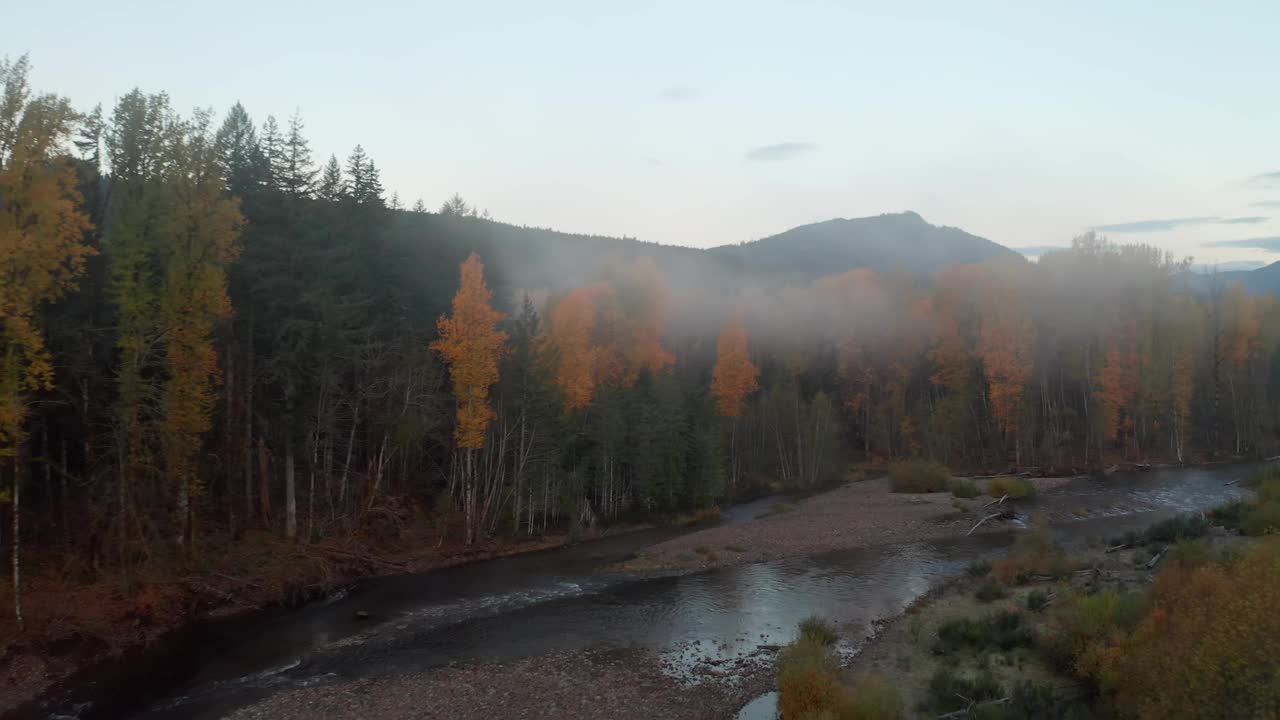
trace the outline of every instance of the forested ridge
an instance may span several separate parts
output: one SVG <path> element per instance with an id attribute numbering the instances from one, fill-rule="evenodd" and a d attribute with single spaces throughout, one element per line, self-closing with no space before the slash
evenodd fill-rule
<path id="1" fill-rule="evenodd" d="M 1004 255 L 927 274 L 859 269 L 786 283 L 756 275 L 740 255 L 569 235 L 496 223 L 456 196 L 432 213 L 420 202 L 408 210 L 382 185 L 376 163 L 357 144 L 344 161 L 313 157 L 301 117 L 256 121 L 238 104 L 219 117 L 205 110 L 180 116 L 163 93 L 130 92 L 109 109 L 78 110 L 66 99 L 29 90 L 25 58 L 0 66 L 0 477 L 7 517 L 2 540 L 12 559 L 10 592 L 19 625 L 23 559 L 67 569 L 80 582 L 193 566 L 254 532 L 309 545 L 349 538 L 423 538 L 466 544 L 695 512 L 766 487 L 810 488 L 841 480 L 854 464 L 927 456 L 957 469 L 1000 471 L 1015 465 L 1059 473 L 1117 463 L 1267 455 L 1277 450 L 1280 313 L 1271 297 L 1249 295 L 1241 285 L 1204 293 L 1189 284 L 1186 264 L 1151 246 L 1117 244 L 1090 234 L 1034 263 Z"/>

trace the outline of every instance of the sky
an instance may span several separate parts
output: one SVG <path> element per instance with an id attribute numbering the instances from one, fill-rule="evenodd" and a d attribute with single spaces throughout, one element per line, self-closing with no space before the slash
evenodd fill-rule
<path id="1" fill-rule="evenodd" d="M 131 88 L 168 92 L 177 109 L 211 108 L 220 113 L 239 100 L 256 121 L 300 113 L 318 161 L 362 143 L 402 201 L 436 207 L 455 192 L 510 223 L 700 247 L 754 240 L 812 221 L 913 210 L 934 224 L 955 226 L 1012 247 L 1061 246 L 1093 227 L 1116 240 L 1152 243 L 1201 262 L 1280 261 L 1280 2 L 904 2 L 518 1 L 217 2 L 68 0 L 57 4 L 28 2 L 6 9 L 0 55 L 31 54 L 33 87 L 69 96 L 78 107 L 107 106 Z"/>

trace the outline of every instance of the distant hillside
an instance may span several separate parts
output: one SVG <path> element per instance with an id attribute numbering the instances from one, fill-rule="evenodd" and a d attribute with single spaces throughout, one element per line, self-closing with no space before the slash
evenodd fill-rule
<path id="1" fill-rule="evenodd" d="M 674 290 L 719 292 L 732 291 L 749 284 L 802 284 L 818 277 L 863 267 L 879 271 L 899 270 L 915 274 L 930 274 L 950 264 L 972 263 L 1000 257 L 1022 260 L 1021 254 L 960 229 L 931 225 L 914 212 L 855 219 L 837 219 L 799 227 L 761 240 L 705 250 L 643 242 L 634 239 L 581 235 L 517 226 L 481 219 L 404 212 L 397 218 L 405 242 L 420 260 L 402 269 L 416 273 L 423 287 L 453 288 L 459 263 L 470 251 L 477 251 L 485 261 L 501 306 L 512 307 L 519 289 L 559 291 L 591 280 L 606 264 L 644 257 L 652 258 Z"/>
<path id="2" fill-rule="evenodd" d="M 1024 261 L 1021 254 L 991 241 L 956 228 L 931 225 L 915 212 L 908 212 L 853 219 L 837 219 L 801 226 L 761 240 L 710 249 L 711 254 L 733 259 L 735 265 L 748 273 L 778 275 L 799 279 L 810 279 L 859 267 L 882 271 L 896 270 L 920 274 L 931 274 L 948 265 L 972 263 L 1002 257 Z"/>
<path id="3" fill-rule="evenodd" d="M 1280 262 L 1276 262 L 1254 270 L 1221 272 L 1202 274 L 1198 273 L 1194 274 L 1192 280 L 1193 286 L 1205 291 L 1223 288 L 1239 282 L 1243 283 L 1249 292 L 1255 294 L 1280 294 Z"/>

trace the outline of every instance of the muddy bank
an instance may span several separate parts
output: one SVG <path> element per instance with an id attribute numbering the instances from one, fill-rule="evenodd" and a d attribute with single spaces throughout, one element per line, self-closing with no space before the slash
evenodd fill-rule
<path id="1" fill-rule="evenodd" d="M 532 720 L 597 720 L 603 717 L 622 719 L 720 720 L 734 715 L 738 708 L 773 684 L 771 669 L 762 664 L 756 669 L 720 674 L 713 670 L 688 682 L 674 679 L 653 655 L 641 649 L 627 648 L 554 653 L 513 662 L 448 667 L 422 672 L 338 682 L 290 691 L 231 714 L 233 720 L 282 719 L 310 720 L 317 717 L 446 718 L 453 720 L 489 720 L 493 718 L 518 718 Z"/>
<path id="2" fill-rule="evenodd" d="M 328 595 L 363 579 L 386 575 L 425 572 L 562 546 L 568 537 L 555 535 L 512 544 L 489 542 L 470 548 L 451 546 L 437 547 L 433 539 L 381 549 L 359 543 L 303 545 L 263 536 L 232 545 L 201 570 L 182 575 L 142 575 L 127 580 L 113 576 L 90 584 L 76 584 L 50 574 L 34 574 L 25 589 L 26 629 L 19 634 L 11 616 L 0 619 L 0 716 L 43 717 L 38 704 L 63 690 L 86 683 L 113 684 L 122 660 L 172 643 L 166 641 L 193 624 L 273 607 L 294 607 Z M 0 605 L 9 606 L 11 599 L 0 596 Z"/>
<path id="3" fill-rule="evenodd" d="M 966 534 L 985 514 L 982 509 L 993 500 L 985 496 L 969 499 L 954 498 L 950 493 L 907 494 L 890 492 L 887 477 L 847 484 L 837 489 L 792 502 L 779 503 L 748 522 L 705 529 L 651 547 L 616 569 L 626 571 L 669 569 L 699 569 L 818 554 L 829 551 L 896 543 L 911 542 Z M 1039 492 L 1061 485 L 1071 478 L 1038 478 L 1029 481 Z M 995 518 L 979 528 L 978 532 L 1007 529 L 1008 525 Z"/>

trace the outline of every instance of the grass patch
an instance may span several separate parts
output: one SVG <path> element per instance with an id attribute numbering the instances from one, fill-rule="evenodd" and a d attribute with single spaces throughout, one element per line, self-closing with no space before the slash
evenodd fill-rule
<path id="1" fill-rule="evenodd" d="M 931 676 L 927 696 L 922 705 L 921 709 L 934 714 L 953 712 L 966 709 L 974 704 L 1004 697 L 1004 690 L 989 669 L 972 678 L 957 673 L 949 669 L 940 669 Z"/>
<path id="2" fill-rule="evenodd" d="M 1001 476 L 987 480 L 986 491 L 987 495 L 994 498 L 999 498 L 1006 495 L 1011 499 L 1017 500 L 1031 497 L 1035 492 L 1034 486 L 1025 478 L 1013 476 Z"/>
<path id="3" fill-rule="evenodd" d="M 1141 531 L 1131 531 L 1117 539 L 1116 544 L 1136 546 L 1155 544 L 1171 544 L 1182 540 L 1198 538 L 1206 535 L 1210 526 L 1210 522 L 1198 514 L 1187 513 L 1160 521 Z"/>
<path id="4" fill-rule="evenodd" d="M 836 716 L 842 720 L 895 720 L 900 716 L 901 702 L 898 691 L 881 677 L 872 675 L 862 680 L 857 686 L 847 691 L 841 700 L 839 712 Z"/>
<path id="5" fill-rule="evenodd" d="M 969 499 L 977 497 L 981 494 L 980 490 L 972 480 L 965 478 L 955 478 L 948 481 L 948 488 L 953 496 L 957 498 Z"/>
<path id="6" fill-rule="evenodd" d="M 694 548 L 694 552 L 701 555 L 706 555 L 712 552 L 710 548 L 706 546 L 698 546 Z"/>
<path id="7" fill-rule="evenodd" d="M 839 637 L 833 625 L 827 621 L 817 616 L 810 616 L 800 622 L 799 626 L 800 638 L 826 646 L 834 645 Z"/>
<path id="8" fill-rule="evenodd" d="M 1034 643 L 1034 636 L 1030 628 L 1026 627 L 1019 612 L 1010 610 L 1001 610 L 979 619 L 963 618 L 949 621 L 939 626 L 933 650 L 935 654 L 947 655 L 964 650 L 982 651 L 992 649 L 1006 651 L 1021 647 L 1031 647 Z"/>
<path id="9" fill-rule="evenodd" d="M 747 552 L 747 549 L 737 545 L 729 545 L 724 548 L 727 552 L 737 553 L 739 554 Z"/>
<path id="10" fill-rule="evenodd" d="M 923 460 L 899 461 L 891 465 L 889 471 L 891 490 L 898 493 L 924 493 L 941 492 L 947 490 L 950 473 L 946 467 L 936 462 Z"/>

